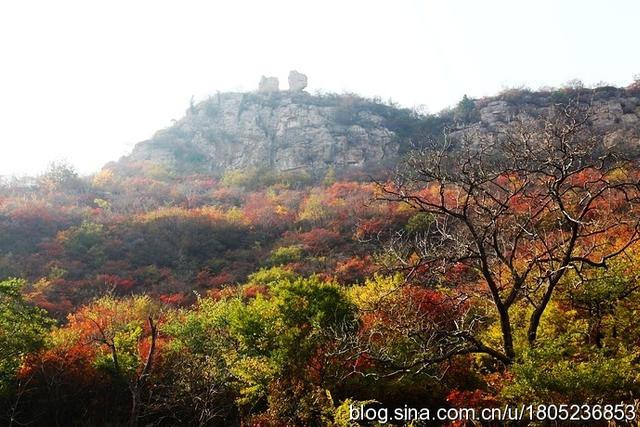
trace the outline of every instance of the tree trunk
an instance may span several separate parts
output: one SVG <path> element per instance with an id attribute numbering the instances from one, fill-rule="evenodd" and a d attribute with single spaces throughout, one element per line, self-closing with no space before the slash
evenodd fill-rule
<path id="1" fill-rule="evenodd" d="M 513 343 L 513 337 L 511 325 L 507 307 L 502 306 L 497 308 L 500 316 L 500 320 L 501 330 L 503 338 L 503 344 L 505 355 L 509 362 L 508 364 L 511 364 L 515 358 L 515 353 Z"/>
<path id="2" fill-rule="evenodd" d="M 141 374 L 130 384 L 131 398 L 131 408 L 129 424 L 130 427 L 136 427 L 138 423 L 140 408 L 141 392 L 146 383 L 146 379 L 149 375 L 151 370 L 154 356 L 157 337 L 157 328 L 151 316 L 149 316 L 148 321 L 151 333 L 151 343 Z"/>

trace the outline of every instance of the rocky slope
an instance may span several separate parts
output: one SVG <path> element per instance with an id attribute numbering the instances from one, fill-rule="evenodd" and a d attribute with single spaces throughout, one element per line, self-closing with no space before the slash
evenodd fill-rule
<path id="1" fill-rule="evenodd" d="M 122 167 L 149 164 L 160 164 L 179 172 L 199 171 L 219 174 L 226 170 L 252 167 L 269 169 L 282 172 L 303 169 L 311 171 L 325 169 L 331 166 L 338 168 L 362 168 L 368 165 L 378 165 L 395 157 L 406 137 L 396 122 L 399 116 L 412 123 L 419 123 L 421 119 L 407 110 L 401 110 L 353 96 L 313 96 L 301 91 L 276 91 L 265 93 L 221 93 L 190 108 L 184 117 L 169 128 L 159 131 L 149 140 L 137 144 L 130 155 L 121 159 L 116 166 Z"/>
<path id="2" fill-rule="evenodd" d="M 471 127 L 489 131 L 522 111 L 532 115 L 546 114 L 553 105 L 575 99 L 592 105 L 593 126 L 603 133 L 607 144 L 627 144 L 640 147 L 640 88 L 625 88 L 570 89 L 534 92 L 526 90 L 509 90 L 495 97 L 463 101 L 455 108 L 433 115 L 423 116 L 408 110 L 351 95 L 311 95 L 303 91 L 307 76 L 292 72 L 289 80 L 290 90 L 279 91 L 277 78 L 262 78 L 259 91 L 247 93 L 221 93 L 190 107 L 185 116 L 170 127 L 156 133 L 151 139 L 137 144 L 131 154 L 107 166 L 122 171 L 140 171 L 151 165 L 160 165 L 177 174 L 201 172 L 219 175 L 230 169 L 258 168 L 279 172 L 302 170 L 309 172 L 320 172 L 330 167 L 340 170 L 351 168 L 360 169 L 392 163 L 413 144 L 428 138 L 437 138 L 445 128 L 453 130 Z"/>
<path id="3" fill-rule="evenodd" d="M 594 89 L 570 89 L 551 91 L 541 91 L 535 92 L 519 90 L 505 91 L 501 96 L 475 100 L 472 115 L 472 126 L 479 127 L 485 130 L 495 129 L 499 124 L 506 122 L 515 115 L 524 113 L 535 116 L 546 116 L 554 105 L 562 104 L 572 101 L 581 103 L 590 108 L 589 116 L 592 127 L 604 136 L 604 143 L 609 146 L 615 145 L 633 147 L 640 147 L 640 87 L 632 87 L 627 88 L 601 87 Z"/>

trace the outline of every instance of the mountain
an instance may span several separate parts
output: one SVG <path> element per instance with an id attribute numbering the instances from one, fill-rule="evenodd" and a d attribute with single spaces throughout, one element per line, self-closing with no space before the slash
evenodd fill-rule
<path id="1" fill-rule="evenodd" d="M 293 89 L 281 91 L 267 80 L 262 81 L 260 91 L 245 93 L 220 93 L 190 107 L 184 116 L 172 126 L 156 133 L 151 139 L 137 144 L 132 153 L 111 166 L 117 169 L 139 169 L 140 165 L 162 165 L 178 173 L 201 172 L 219 174 L 229 169 L 264 168 L 282 172 L 301 170 L 314 172 L 330 168 L 363 168 L 393 160 L 424 123 L 424 118 L 408 109 L 403 109 L 374 100 L 368 100 L 355 95 L 311 95 L 301 89 L 299 85 Z"/>
<path id="2" fill-rule="evenodd" d="M 518 89 L 506 90 L 498 96 L 473 100 L 466 97 L 454 108 L 432 115 L 420 114 L 412 110 L 349 94 L 312 95 L 304 91 L 306 77 L 298 72 L 290 82 L 290 90 L 279 90 L 277 79 L 263 77 L 258 91 L 243 93 L 219 93 L 191 106 L 183 117 L 171 126 L 156 133 L 151 139 L 138 143 L 131 154 L 106 166 L 125 174 L 133 174 L 161 168 L 175 175 L 198 173 L 221 175 L 226 171 L 250 168 L 278 172 L 302 171 L 318 176 L 330 167 L 339 170 L 370 170 L 391 165 L 405 152 L 424 141 L 440 137 L 446 128 L 454 134 L 463 129 L 476 128 L 482 131 L 492 130 L 519 114 L 544 115 L 555 105 L 575 101 L 590 105 L 592 125 L 604 134 L 607 145 L 626 144 L 640 147 L 640 91 L 636 88 L 599 87 L 595 89 L 569 88 L 554 90 L 533 91 Z"/>
<path id="3" fill-rule="evenodd" d="M 589 89 L 583 87 L 535 91 L 516 89 L 507 90 L 495 97 L 484 98 L 473 101 L 473 106 L 468 107 L 466 112 L 462 101 L 458 106 L 459 114 L 463 115 L 469 125 L 482 131 L 496 130 L 500 125 L 508 122 L 516 116 L 524 113 L 531 116 L 547 116 L 555 106 L 563 107 L 569 103 L 580 103 L 587 109 L 589 125 L 602 136 L 604 143 L 608 146 L 640 147 L 640 84 L 636 83 L 627 88 L 619 88 L 606 86 Z"/>

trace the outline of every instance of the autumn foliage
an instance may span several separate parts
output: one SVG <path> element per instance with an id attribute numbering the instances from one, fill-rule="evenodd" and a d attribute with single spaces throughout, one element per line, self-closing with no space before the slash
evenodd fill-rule
<path id="1" fill-rule="evenodd" d="M 88 180 L 59 165 L 33 184 L 2 184 L 0 195 L 0 425 L 74 425 L 351 426 L 343 415 L 351 402 L 388 407 L 490 407 L 508 404 L 633 402 L 640 398 L 638 363 L 640 351 L 639 236 L 640 168 L 636 162 L 599 143 L 578 107 L 544 119 L 521 118 L 493 135 L 465 135 L 411 154 L 400 172 L 355 181 L 339 175 L 293 179 L 272 175 L 262 178 L 254 171 L 232 171 L 222 178 L 205 175 L 178 176 L 142 163 L 138 174 L 105 169 Z"/>

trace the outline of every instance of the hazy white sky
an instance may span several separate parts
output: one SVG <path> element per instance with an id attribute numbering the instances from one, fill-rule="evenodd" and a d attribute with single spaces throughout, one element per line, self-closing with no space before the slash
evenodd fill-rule
<path id="1" fill-rule="evenodd" d="M 131 150 L 132 146 L 182 116 L 192 95 L 198 100 L 218 91 L 255 89 L 261 74 L 278 76 L 284 89 L 289 69 L 296 69 L 309 75 L 309 91 L 350 92 L 390 99 L 410 107 L 424 104 L 433 113 L 458 101 L 465 93 L 475 97 L 493 94 L 505 87 L 524 85 L 534 88 L 546 85 L 556 86 L 576 77 L 588 84 L 603 81 L 626 86 L 640 70 L 638 50 L 640 7 L 639 0 L 541 0 L 307 1 L 271 1 L 55 0 L 0 1 L 0 175 L 41 172 L 51 160 L 67 159 L 83 173 L 90 173 Z"/>

